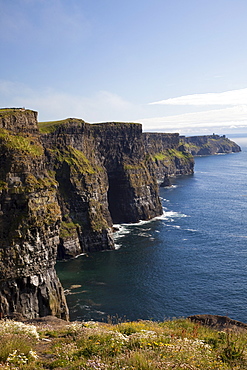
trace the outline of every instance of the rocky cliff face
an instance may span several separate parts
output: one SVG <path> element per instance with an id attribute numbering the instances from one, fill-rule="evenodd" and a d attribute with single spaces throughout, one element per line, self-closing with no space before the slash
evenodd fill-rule
<path id="1" fill-rule="evenodd" d="M 221 136 L 213 134 L 213 135 L 196 136 L 190 137 L 181 137 L 181 140 L 184 144 L 184 148 L 188 151 L 194 156 L 199 155 L 211 155 L 221 153 L 229 153 L 238 152 L 242 149 L 234 142 L 225 137 L 225 135 Z"/>
<path id="2" fill-rule="evenodd" d="M 11 316 L 18 313 L 28 318 L 32 318 L 47 314 L 51 314 L 67 319 L 68 312 L 63 290 L 54 270 L 57 247 L 59 240 L 59 228 L 61 217 L 61 212 L 58 204 L 56 190 L 57 183 L 50 175 L 45 166 L 45 159 L 44 150 L 38 134 L 36 118 L 37 114 L 31 111 L 1 111 L 0 128 L 0 273 L 0 312 L 5 315 Z"/>
<path id="3" fill-rule="evenodd" d="M 62 221 L 60 231 L 59 258 L 68 258 L 89 251 L 96 251 L 106 249 L 113 249 L 114 245 L 112 237 L 112 219 L 109 211 L 107 195 L 108 189 L 108 181 L 106 169 L 103 166 L 96 152 L 96 148 L 93 136 L 89 124 L 77 119 L 68 119 L 54 126 L 43 127 L 42 141 L 44 146 L 47 159 L 47 167 L 54 175 L 55 180 L 58 182 L 57 195 L 58 193 L 58 201 L 62 215 Z"/>
<path id="4" fill-rule="evenodd" d="M 159 197 L 157 184 L 155 179 L 149 170 L 142 139 L 142 128 L 140 124 L 130 123 L 105 123 L 92 125 L 92 129 L 98 151 L 102 159 L 102 163 L 107 172 L 109 184 L 108 195 L 109 208 L 113 222 L 116 223 L 138 222 L 140 220 L 148 220 L 163 213 Z"/>
<path id="5" fill-rule="evenodd" d="M 180 138 L 179 134 L 175 133 L 173 134 L 161 133 L 144 133 L 143 136 L 144 145 L 146 154 L 149 159 L 150 165 L 150 171 L 153 171 L 155 177 L 160 183 L 167 177 L 182 175 L 186 175 L 193 174 L 194 168 L 194 160 L 192 155 L 187 151 L 185 147 L 181 147 Z"/>

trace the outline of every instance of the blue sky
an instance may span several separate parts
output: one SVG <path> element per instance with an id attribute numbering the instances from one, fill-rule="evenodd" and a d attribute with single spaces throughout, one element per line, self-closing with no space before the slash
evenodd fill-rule
<path id="1" fill-rule="evenodd" d="M 39 121 L 63 119 L 69 117 L 77 117 L 89 122 L 120 121 L 134 121 L 142 123 L 145 131 L 179 132 L 183 134 L 232 133 L 247 132 L 247 50 L 246 46 L 247 34 L 247 0 L 34 0 L 0 0 L 0 46 L 1 50 L 0 67 L 0 107 L 25 107 L 39 111 Z"/>

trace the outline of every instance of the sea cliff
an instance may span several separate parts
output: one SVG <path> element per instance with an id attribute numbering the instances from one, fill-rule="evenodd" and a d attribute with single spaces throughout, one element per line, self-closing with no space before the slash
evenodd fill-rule
<path id="1" fill-rule="evenodd" d="M 141 124 L 116 122 L 93 124 L 87 123 L 81 119 L 69 118 L 62 121 L 38 123 L 37 112 L 18 108 L 0 109 L 0 316 L 34 318 L 51 315 L 68 320 L 68 310 L 62 287 L 58 279 L 54 268 L 57 259 L 69 259 L 86 252 L 114 249 L 113 232 L 115 223 L 125 223 L 151 219 L 162 214 L 158 183 L 171 176 L 192 174 L 194 166 L 193 156 L 187 149 L 187 144 L 176 134 L 143 133 Z"/>

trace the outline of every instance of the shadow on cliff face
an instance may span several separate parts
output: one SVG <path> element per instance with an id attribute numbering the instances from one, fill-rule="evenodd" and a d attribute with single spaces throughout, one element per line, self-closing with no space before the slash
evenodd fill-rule
<path id="1" fill-rule="evenodd" d="M 130 199 L 132 198 L 130 192 L 130 190 L 127 185 L 122 174 L 118 172 L 113 174 L 109 174 L 109 179 L 108 177 L 109 182 L 108 197 L 109 210 L 114 224 L 123 223 L 136 222 L 136 215 L 128 212 Z"/>

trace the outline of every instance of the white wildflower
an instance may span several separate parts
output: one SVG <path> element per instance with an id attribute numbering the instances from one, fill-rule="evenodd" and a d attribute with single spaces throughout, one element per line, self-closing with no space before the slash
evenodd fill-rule
<path id="1" fill-rule="evenodd" d="M 25 334 L 30 337 L 37 339 L 39 339 L 39 335 L 35 326 L 22 323 L 23 322 L 18 322 L 10 320 L 4 320 L 0 321 L 0 335 L 9 334 Z"/>

